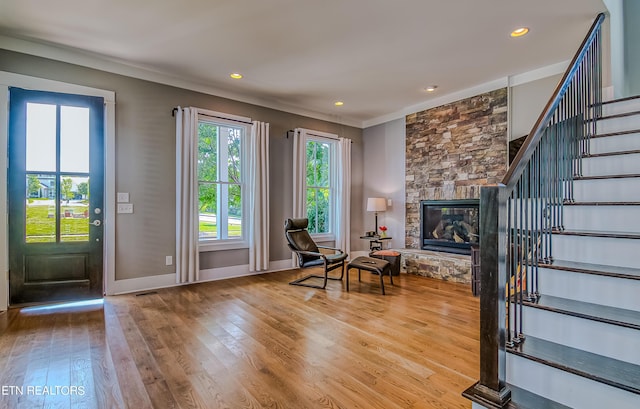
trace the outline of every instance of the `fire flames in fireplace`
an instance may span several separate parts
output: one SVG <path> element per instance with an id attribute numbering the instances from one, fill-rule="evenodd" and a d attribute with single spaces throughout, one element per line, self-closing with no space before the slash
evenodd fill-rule
<path id="1" fill-rule="evenodd" d="M 479 201 L 474 199 L 466 199 L 464 200 L 430 201 L 421 201 L 421 249 L 452 252 L 462 254 L 470 254 L 471 245 L 479 242 Z"/>

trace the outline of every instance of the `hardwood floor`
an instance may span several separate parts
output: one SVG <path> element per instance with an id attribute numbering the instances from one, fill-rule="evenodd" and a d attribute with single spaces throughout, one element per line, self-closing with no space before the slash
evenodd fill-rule
<path id="1" fill-rule="evenodd" d="M 107 297 L 102 305 L 63 310 L 11 310 L 0 317 L 0 408 L 339 408 L 471 408 L 471 404 L 460 393 L 478 379 L 479 331 L 479 300 L 471 295 L 470 286 L 404 274 L 394 279 L 395 286 L 386 285 L 387 296 L 381 296 L 377 277 L 363 271 L 361 284 L 353 274 L 349 294 L 344 289 L 344 282 L 330 282 L 325 291 L 286 284 L 302 272 L 288 271 L 159 290 L 148 294 Z"/>

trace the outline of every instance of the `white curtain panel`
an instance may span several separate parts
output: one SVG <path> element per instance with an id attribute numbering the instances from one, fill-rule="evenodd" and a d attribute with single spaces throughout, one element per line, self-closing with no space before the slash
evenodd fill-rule
<path id="1" fill-rule="evenodd" d="M 194 282 L 199 279 L 198 223 L 197 164 L 198 134 L 198 116 L 197 109 L 191 107 L 187 108 L 177 107 L 176 118 L 176 283 Z"/>
<path id="2" fill-rule="evenodd" d="M 305 129 L 297 128 L 294 130 L 293 173 L 293 203 L 292 218 L 302 218 L 306 217 L 306 165 L 306 148 L 307 138 Z M 298 267 L 298 260 L 295 254 L 292 254 L 292 267 Z"/>
<path id="3" fill-rule="evenodd" d="M 351 139 L 339 138 L 337 150 L 338 167 L 337 184 L 337 215 L 336 243 L 336 247 L 341 249 L 348 254 L 350 253 L 350 232 L 351 228 L 350 224 L 351 192 Z"/>
<path id="4" fill-rule="evenodd" d="M 263 271 L 268 269 L 269 265 L 269 152 L 269 123 L 253 121 L 249 146 L 249 177 L 251 189 L 249 200 L 250 215 L 249 230 L 249 268 L 251 272 Z"/>
<path id="5" fill-rule="evenodd" d="M 293 205 L 292 218 L 302 218 L 306 217 L 306 191 L 305 187 L 306 181 L 306 145 L 307 141 L 306 130 L 297 128 L 294 132 L 293 176 Z"/>

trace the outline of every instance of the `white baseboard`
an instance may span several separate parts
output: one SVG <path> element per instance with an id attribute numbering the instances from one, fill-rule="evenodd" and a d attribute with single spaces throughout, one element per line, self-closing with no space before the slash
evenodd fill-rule
<path id="1" fill-rule="evenodd" d="M 115 280 L 107 290 L 106 295 L 116 295 L 162 288 L 176 286 L 176 277 L 174 273 L 170 274 L 157 275 L 145 277 L 119 280 Z"/>
<path id="2" fill-rule="evenodd" d="M 107 289 L 107 295 L 117 295 L 177 286 L 193 283 L 178 284 L 174 273 L 146 277 L 120 280 L 116 280 L 111 287 Z M 291 259 L 272 261 L 269 264 L 269 269 L 265 271 L 253 272 L 249 272 L 249 265 L 242 265 L 200 270 L 200 278 L 197 282 L 205 282 L 268 273 L 285 270 L 293 268 Z"/>

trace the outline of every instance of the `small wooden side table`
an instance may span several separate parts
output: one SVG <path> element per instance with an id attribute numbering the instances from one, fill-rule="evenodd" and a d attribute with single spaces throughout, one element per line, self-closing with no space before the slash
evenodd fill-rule
<path id="1" fill-rule="evenodd" d="M 375 235 L 377 236 L 360 236 L 360 239 L 369 240 L 370 248 L 370 252 L 384 249 L 384 241 L 390 240 L 393 238 L 389 237 L 383 237 L 379 236 Z"/>

